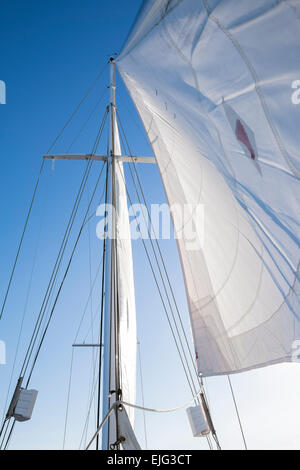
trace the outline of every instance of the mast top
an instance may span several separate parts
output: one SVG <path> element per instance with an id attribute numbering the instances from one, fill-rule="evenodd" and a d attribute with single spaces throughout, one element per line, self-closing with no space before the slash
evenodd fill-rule
<path id="1" fill-rule="evenodd" d="M 109 59 L 109 63 L 115 62 L 115 58 L 118 56 L 118 52 L 117 54 L 116 52 L 112 54 L 108 57 L 110 57 Z"/>
<path id="2" fill-rule="evenodd" d="M 116 88 L 115 71 L 115 67 L 116 63 L 114 58 L 112 56 L 109 61 L 110 66 L 111 64 L 110 83 L 110 105 L 114 107 L 115 107 L 116 103 Z"/>

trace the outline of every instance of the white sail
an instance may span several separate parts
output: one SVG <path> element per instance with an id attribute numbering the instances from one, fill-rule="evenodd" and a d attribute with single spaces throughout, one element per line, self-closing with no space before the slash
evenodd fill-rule
<path id="1" fill-rule="evenodd" d="M 116 209 L 117 253 L 118 293 L 119 337 L 120 371 L 120 378 L 122 394 L 122 399 L 129 403 L 135 403 L 136 397 L 136 350 L 137 346 L 136 315 L 134 283 L 132 252 L 128 209 L 124 170 L 122 162 L 118 161 L 116 164 L 115 178 L 116 188 Z M 117 123 L 115 120 L 115 155 L 121 155 L 121 150 Z M 133 427 L 134 422 L 134 408 L 127 407 L 127 414 Z"/>
<path id="2" fill-rule="evenodd" d="M 141 116 L 155 154 L 170 206 L 189 207 L 191 220 L 199 228 L 199 203 L 204 209 L 204 238 L 199 231 L 192 243 L 185 231 L 178 211 L 172 213 L 185 280 L 198 368 L 204 376 L 225 374 L 291 360 L 294 340 L 299 339 L 300 297 L 299 269 L 300 263 L 300 167 L 299 140 L 300 118 L 300 22 L 300 6 L 298 1 L 248 0 L 147 0 L 144 4 L 130 36 L 117 63 L 121 74 Z"/>

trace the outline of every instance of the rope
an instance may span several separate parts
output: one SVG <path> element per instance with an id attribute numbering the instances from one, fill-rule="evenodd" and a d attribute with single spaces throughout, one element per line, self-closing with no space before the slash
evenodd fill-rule
<path id="1" fill-rule="evenodd" d="M 193 396 L 190 400 L 186 402 L 182 405 L 174 408 L 166 409 L 160 409 L 150 408 L 134 404 L 131 404 L 127 402 L 123 401 L 116 402 L 118 403 L 116 404 L 123 405 L 148 412 L 161 413 L 168 413 L 175 412 L 187 407 L 189 405 L 202 394 L 202 390 L 199 390 L 198 393 Z"/>
<path id="2" fill-rule="evenodd" d="M 126 406 L 147 412 L 160 413 L 169 413 L 179 411 L 185 408 L 201 395 L 202 391 L 203 390 L 199 390 L 197 394 L 193 396 L 190 400 L 179 406 L 174 408 L 166 409 L 160 409 L 150 408 L 134 404 L 129 403 L 123 400 L 117 401 L 112 405 L 105 417 L 97 429 L 91 440 L 86 448 L 88 450 L 95 439 L 110 416 L 114 409 L 120 406 Z"/>
<path id="3" fill-rule="evenodd" d="M 116 401 L 111 407 L 106 415 L 104 419 L 99 426 L 96 431 L 85 450 L 88 450 L 95 439 L 110 416 L 114 409 L 122 405 L 137 409 L 148 412 L 161 413 L 169 413 L 181 410 L 181 409 L 185 408 L 195 400 L 202 392 L 200 389 L 197 394 L 194 396 L 187 402 L 180 406 L 174 408 L 168 409 L 161 409 L 149 408 L 142 406 L 134 404 L 129 403 L 121 400 L 122 401 Z"/>

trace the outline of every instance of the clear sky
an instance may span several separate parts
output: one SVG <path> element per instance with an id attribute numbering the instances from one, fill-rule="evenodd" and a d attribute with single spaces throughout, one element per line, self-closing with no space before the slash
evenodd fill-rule
<path id="1" fill-rule="evenodd" d="M 111 54 L 120 51 L 140 6 L 141 0 L 106 2 L 99 0 L 27 0 L 2 0 L 0 7 L 0 79 L 7 84 L 7 104 L 0 106 L 0 145 L 1 167 L 0 202 L 1 208 L 0 253 L 0 294 L 3 298 L 34 185 L 43 155 Z M 0 410 L 3 414 L 24 310 L 25 319 L 12 381 L 15 386 L 23 355 L 30 336 L 84 169 L 83 162 L 57 162 L 53 172 L 50 162 L 46 166 L 3 319 L 0 323 L 0 339 L 7 345 L 7 366 L 0 366 Z M 96 216 L 85 229 L 30 385 L 40 391 L 31 422 L 17 424 L 10 448 L 62 448 L 72 345 L 90 291 L 90 277 L 94 279 L 101 257 L 101 244 L 96 237 Z M 272 367 L 234 376 L 232 380 L 249 448 L 300 448 L 299 413 L 300 368 L 297 363 Z M 186 402 L 190 395 L 141 243 L 133 242 L 138 330 L 142 359 L 145 405 L 158 408 L 171 408 Z M 66 448 L 79 448 L 88 406 L 94 358 L 89 350 L 75 350 L 74 357 Z M 193 438 L 184 411 L 168 415 L 146 415 L 148 448 L 156 449 L 208 448 L 205 440 Z M 107 70 L 55 149 L 56 154 L 65 152 L 98 100 L 103 98 L 89 122 L 72 147 L 73 152 L 90 153 L 109 96 L 107 88 L 109 75 Z M 209 400 L 222 448 L 242 448 L 242 442 L 226 377 L 207 380 Z M 118 75 L 117 104 L 133 153 L 151 155 L 142 126 Z M 161 245 L 181 313 L 188 331 L 188 314 L 179 261 L 174 241 L 163 241 Z M 141 165 L 139 169 L 147 199 L 153 203 L 161 203 L 166 200 L 157 170 L 153 165 Z M 97 320 L 90 329 L 90 319 L 96 315 L 100 299 L 100 283 L 99 278 L 77 342 L 95 340 Z M 136 412 L 136 431 L 142 447 L 145 441 L 142 412 Z M 87 438 L 94 432 L 95 412 L 93 404 Z M 91 192 L 99 165 L 94 168 L 89 188 Z M 139 370 L 137 402 L 142 403 Z M 106 140 L 99 147 L 105 152 Z M 99 190 L 99 198 L 103 188 L 103 178 Z M 128 185 L 134 200 L 132 184 Z"/>

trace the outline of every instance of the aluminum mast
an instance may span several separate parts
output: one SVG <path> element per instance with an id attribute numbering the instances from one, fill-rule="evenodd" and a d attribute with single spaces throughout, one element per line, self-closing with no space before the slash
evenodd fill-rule
<path id="1" fill-rule="evenodd" d="M 113 210 L 107 219 L 106 257 L 105 280 L 104 328 L 103 371 L 102 417 L 104 418 L 112 404 L 120 397 L 118 396 L 119 384 L 118 327 L 117 279 L 116 266 L 116 229 L 115 210 Z M 116 88 L 115 75 L 115 60 L 111 57 L 110 62 L 111 69 L 110 74 L 110 126 L 107 181 L 108 187 L 108 207 L 116 208 L 115 183 L 115 137 L 116 107 L 115 92 Z M 118 441 L 117 420 L 117 413 L 113 413 L 103 428 L 102 435 L 102 450 L 109 450 L 111 445 Z"/>

